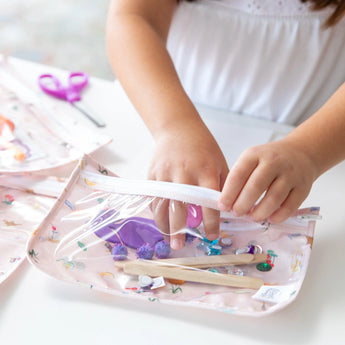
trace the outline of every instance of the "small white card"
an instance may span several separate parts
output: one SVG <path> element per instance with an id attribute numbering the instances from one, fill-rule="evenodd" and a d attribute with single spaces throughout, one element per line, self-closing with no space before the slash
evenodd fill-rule
<path id="1" fill-rule="evenodd" d="M 161 288 L 159 287 L 164 287 L 166 285 L 163 277 L 156 277 L 158 278 L 153 278 L 153 283 L 151 287 L 151 291 L 153 289 Z"/>
<path id="2" fill-rule="evenodd" d="M 266 302 L 277 303 L 283 302 L 289 299 L 294 295 L 297 294 L 298 290 L 297 286 L 294 283 L 293 285 L 283 286 L 270 286 L 264 285 L 251 297 L 254 299 Z"/>

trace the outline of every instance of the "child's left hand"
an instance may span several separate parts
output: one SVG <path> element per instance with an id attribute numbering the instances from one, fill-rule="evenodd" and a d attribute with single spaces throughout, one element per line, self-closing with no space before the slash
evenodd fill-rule
<path id="1" fill-rule="evenodd" d="M 316 165 L 304 150 L 299 147 L 296 143 L 285 139 L 279 141 L 257 146 L 250 148 L 243 152 L 236 163 L 230 171 L 228 175 L 219 200 L 219 208 L 224 211 L 231 211 L 237 216 L 241 216 L 247 214 L 256 221 L 261 221 L 267 219 L 271 222 L 281 222 L 285 220 L 295 212 L 308 195 L 314 180 L 318 177 Z M 262 199 L 259 198 L 265 193 Z"/>

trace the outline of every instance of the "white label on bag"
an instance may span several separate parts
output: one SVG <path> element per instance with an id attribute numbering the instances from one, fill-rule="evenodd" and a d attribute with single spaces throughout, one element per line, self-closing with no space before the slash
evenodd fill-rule
<path id="1" fill-rule="evenodd" d="M 251 297 L 254 299 L 266 302 L 276 303 L 280 303 L 286 301 L 292 297 L 292 296 L 297 294 L 298 290 L 298 287 L 294 284 L 290 285 L 284 286 L 270 286 L 264 285 Z"/>

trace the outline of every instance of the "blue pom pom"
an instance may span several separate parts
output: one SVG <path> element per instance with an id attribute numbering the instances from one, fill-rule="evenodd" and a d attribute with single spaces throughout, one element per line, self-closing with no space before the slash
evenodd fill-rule
<path id="1" fill-rule="evenodd" d="M 163 259 L 168 257 L 170 253 L 171 249 L 169 243 L 163 240 L 158 242 L 157 242 L 155 246 L 155 254 L 159 259 Z"/>
<path id="2" fill-rule="evenodd" d="M 114 260 L 117 261 L 125 260 L 127 259 L 128 251 L 126 246 L 122 244 L 115 244 L 112 250 L 112 255 Z"/>
<path id="3" fill-rule="evenodd" d="M 150 244 L 146 243 L 147 244 L 144 244 L 140 247 L 138 248 L 137 253 L 137 257 L 141 259 L 145 259 L 148 260 L 152 259 L 153 255 L 154 255 L 154 251 Z"/>

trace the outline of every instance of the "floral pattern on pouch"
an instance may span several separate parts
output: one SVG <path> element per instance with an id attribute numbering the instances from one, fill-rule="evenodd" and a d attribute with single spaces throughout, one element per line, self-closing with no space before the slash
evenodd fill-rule
<path id="1" fill-rule="evenodd" d="M 55 201 L 55 198 L 40 196 L 23 191 L 0 186 L 0 273 L 0 283 L 7 279 L 26 258 L 26 243 L 31 234 L 36 230 L 40 223 L 47 214 Z"/>
<path id="2" fill-rule="evenodd" d="M 271 313 L 283 308 L 295 299 L 301 287 L 306 273 L 311 252 L 315 221 L 318 217 L 319 208 L 308 208 L 299 210 L 294 217 L 281 224 L 257 223 L 230 218 L 222 218 L 220 226 L 221 238 L 215 242 L 203 238 L 203 223 L 192 229 L 193 236 L 186 238 L 185 248 L 177 251 L 171 250 L 168 259 L 203 258 L 208 256 L 219 257 L 223 254 L 262 253 L 263 260 L 255 264 L 233 265 L 223 265 L 207 269 L 207 275 L 220 272 L 222 277 L 227 274 L 263 280 L 264 284 L 257 288 L 233 287 L 188 281 L 181 279 L 164 278 L 154 274 L 146 276 L 124 272 L 125 265 L 138 258 L 138 251 L 132 247 L 123 248 L 125 239 L 121 237 L 116 254 L 125 256 L 125 261 L 113 261 L 115 244 L 96 235 L 97 230 L 108 224 L 112 227 L 128 218 L 137 217 L 148 220 L 153 217 L 150 205 L 155 198 L 147 195 L 131 193 L 126 194 L 121 184 L 121 179 L 110 173 L 102 174 L 103 168 L 89 156 L 85 156 L 76 168 L 59 199 L 41 225 L 39 230 L 32 236 L 28 244 L 28 251 L 31 263 L 44 272 L 58 279 L 117 295 L 148 300 L 154 302 L 212 309 L 227 313 L 254 316 L 260 316 Z M 51 241 L 52 232 L 58 232 L 58 239 Z M 116 215 L 111 223 L 107 222 L 107 215 Z M 152 255 L 147 259 L 153 261 L 158 258 Z M 115 183 L 120 189 L 114 187 L 111 183 Z M 105 215 L 97 218 L 97 214 Z M 176 270 L 182 269 L 178 265 Z M 138 191 L 142 188 L 139 184 Z"/>

